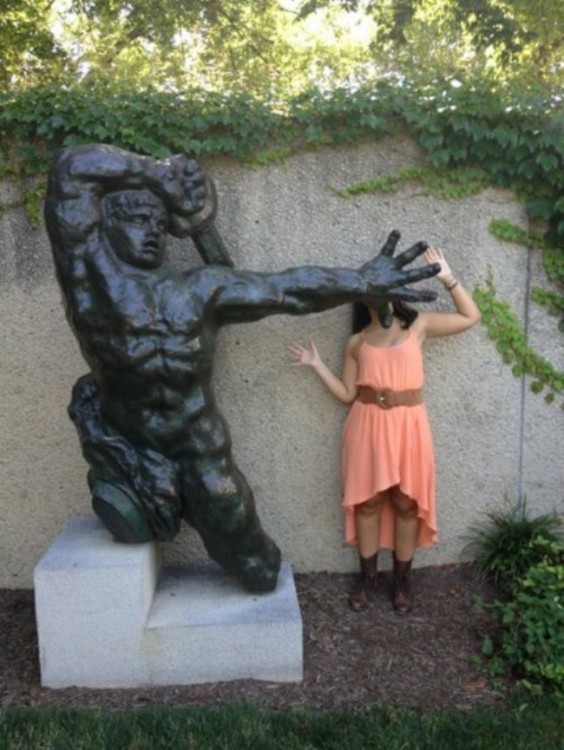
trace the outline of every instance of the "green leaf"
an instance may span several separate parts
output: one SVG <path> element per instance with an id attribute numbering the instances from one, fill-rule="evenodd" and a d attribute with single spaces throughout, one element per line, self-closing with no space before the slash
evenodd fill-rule
<path id="1" fill-rule="evenodd" d="M 481 651 L 486 656 L 491 656 L 494 650 L 494 646 L 493 642 L 491 638 L 487 636 L 483 641 Z"/>
<path id="2" fill-rule="evenodd" d="M 555 207 L 549 199 L 538 198 L 530 201 L 526 204 L 527 210 L 533 217 L 547 220 L 550 219 Z"/>
<path id="3" fill-rule="evenodd" d="M 545 152 L 541 152 L 536 155 L 536 162 L 546 171 L 550 171 L 559 167 L 559 161 L 556 155 L 549 153 Z"/>

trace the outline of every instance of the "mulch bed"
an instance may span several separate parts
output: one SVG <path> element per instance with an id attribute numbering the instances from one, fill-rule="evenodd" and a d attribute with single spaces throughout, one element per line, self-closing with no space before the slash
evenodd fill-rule
<path id="1" fill-rule="evenodd" d="M 368 611 L 356 613 L 347 610 L 346 598 L 354 577 L 344 574 L 297 574 L 295 578 L 304 626 L 304 679 L 302 683 L 281 684 L 249 680 L 180 687 L 94 690 L 81 688 L 51 689 L 41 687 L 32 591 L 0 589 L 0 707 L 32 706 L 83 707 L 116 710 L 152 705 L 215 705 L 231 702 L 249 702 L 262 707 L 283 710 L 294 708 L 324 710 L 340 708 L 364 711 L 376 705 L 427 710 L 450 708 L 464 711 L 504 705 L 504 696 L 494 690 L 476 661 L 483 638 L 495 628 L 486 610 L 475 607 L 476 597 L 491 603 L 496 593 L 485 583 L 477 579 L 469 565 L 449 565 L 416 569 L 413 574 L 416 605 L 409 616 L 400 617 L 392 611 L 389 597 L 390 573 L 382 572 L 380 588 Z"/>

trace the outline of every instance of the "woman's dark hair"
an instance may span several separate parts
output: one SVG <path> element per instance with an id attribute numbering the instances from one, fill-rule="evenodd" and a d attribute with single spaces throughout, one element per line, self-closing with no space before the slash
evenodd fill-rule
<path id="1" fill-rule="evenodd" d="M 393 314 L 400 322 L 401 328 L 408 329 L 418 316 L 419 312 L 400 301 L 392 301 Z M 367 306 L 361 302 L 355 302 L 353 305 L 353 322 L 352 327 L 353 333 L 357 333 L 367 327 L 371 321 L 370 314 Z"/>

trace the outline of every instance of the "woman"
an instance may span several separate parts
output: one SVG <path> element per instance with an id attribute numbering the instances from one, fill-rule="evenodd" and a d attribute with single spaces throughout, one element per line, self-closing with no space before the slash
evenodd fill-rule
<path id="1" fill-rule="evenodd" d="M 393 314 L 392 327 L 383 328 L 376 310 L 356 305 L 356 312 L 364 313 L 365 321 L 356 327 L 345 348 L 342 378 L 335 376 L 323 362 L 314 344 L 307 348 L 295 343 L 290 350 L 294 364 L 312 368 L 330 392 L 341 402 L 352 405 L 343 432 L 343 469 L 346 540 L 359 546 L 360 577 L 349 597 L 349 606 L 356 611 L 365 610 L 377 583 L 377 562 L 379 549 L 393 549 L 393 608 L 400 614 L 408 613 L 413 607 L 409 579 L 415 549 L 436 544 L 435 475 L 432 439 L 422 392 L 424 378 L 421 346 L 427 338 L 459 334 L 475 325 L 480 319 L 480 313 L 471 296 L 454 276 L 441 250 L 429 247 L 424 256 L 427 263 L 440 263 L 441 269 L 437 276 L 451 296 L 455 312 L 418 312 L 398 302 L 390 303 Z"/>

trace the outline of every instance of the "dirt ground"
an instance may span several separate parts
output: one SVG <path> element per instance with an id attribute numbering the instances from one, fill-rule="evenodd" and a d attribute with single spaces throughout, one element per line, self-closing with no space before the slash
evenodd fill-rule
<path id="1" fill-rule="evenodd" d="M 485 673 L 475 664 L 484 635 L 493 631 L 493 625 L 486 610 L 475 607 L 476 597 L 486 602 L 493 601 L 494 592 L 488 585 L 478 580 L 468 564 L 416 569 L 413 574 L 415 606 L 411 614 L 403 617 L 393 613 L 390 602 L 390 573 L 382 573 L 380 587 L 369 609 L 361 613 L 349 611 L 346 601 L 353 579 L 350 575 L 321 573 L 296 575 L 296 585 L 302 613 L 304 634 L 304 679 L 302 683 L 279 684 L 252 680 L 159 688 L 97 690 L 78 688 L 56 690 L 41 688 L 32 591 L 0 589 L 0 707 L 30 706 L 91 707 L 109 709 L 124 709 L 157 704 L 180 705 L 215 705 L 230 702 L 250 702 L 261 707 L 281 710 L 300 707 L 317 710 L 340 708 L 364 711 L 375 704 L 424 710 L 451 708 L 465 710 L 503 705 L 504 697 L 493 689 Z"/>

